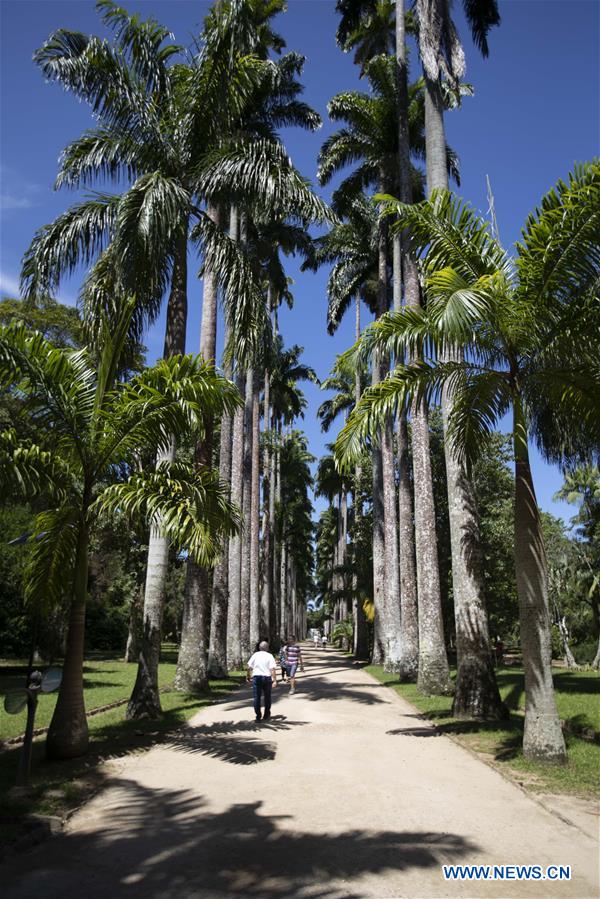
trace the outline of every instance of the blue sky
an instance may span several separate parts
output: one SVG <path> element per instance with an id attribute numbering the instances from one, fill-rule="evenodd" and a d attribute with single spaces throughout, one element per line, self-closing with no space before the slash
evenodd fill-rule
<path id="1" fill-rule="evenodd" d="M 465 100 L 462 109 L 447 115 L 448 140 L 460 156 L 462 176 L 460 193 L 484 213 L 487 208 L 485 175 L 491 178 L 501 239 L 507 247 L 515 241 L 528 213 L 558 178 L 566 176 L 574 162 L 597 156 L 600 142 L 600 4 L 594 0 L 499 0 L 503 24 L 490 35 L 490 58 L 483 60 L 468 37 L 459 2 L 455 4 L 456 21 L 467 52 L 467 79 L 475 86 L 475 98 Z M 55 85 L 47 84 L 31 60 L 33 51 L 58 27 L 104 34 L 93 4 L 87 0 L 1 0 L 1 147 L 0 292 L 16 296 L 21 258 L 36 229 L 54 218 L 76 199 L 77 194 L 52 189 L 59 153 L 65 144 L 93 124 L 89 110 Z M 290 155 L 303 174 L 314 180 L 318 148 L 333 128 L 327 121 L 326 103 L 334 93 L 360 87 L 356 67 L 335 45 L 336 16 L 334 0 L 289 0 L 289 10 L 276 22 L 289 47 L 306 55 L 305 99 L 322 114 L 325 124 L 315 135 L 288 130 L 283 135 Z M 301 274 L 293 259 L 288 270 L 294 280 L 295 308 L 281 313 L 281 325 L 286 342 L 305 346 L 304 360 L 324 379 L 337 354 L 353 342 L 353 323 L 351 314 L 332 338 L 325 333 L 326 272 Z M 122 2 L 129 10 L 152 16 L 170 28 L 179 43 L 188 44 L 197 33 L 209 4 L 192 0 Z M 562 480 L 558 470 L 546 466 L 534 451 L 534 473 L 540 506 L 568 520 L 574 509 L 551 501 Z M 302 426 L 309 436 L 312 453 L 320 456 L 330 436 L 321 434 L 314 412 L 324 396 L 317 388 L 307 384 L 308 409 Z M 190 313 L 188 351 L 197 351 L 199 343 L 201 284 L 195 278 L 197 263 L 190 264 Z M 160 319 L 146 338 L 150 360 L 161 353 L 164 322 Z M 74 303 L 80 280 L 65 281 L 59 298 Z"/>

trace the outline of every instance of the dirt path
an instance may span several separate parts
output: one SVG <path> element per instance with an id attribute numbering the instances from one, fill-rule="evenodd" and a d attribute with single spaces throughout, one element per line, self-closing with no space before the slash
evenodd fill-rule
<path id="1" fill-rule="evenodd" d="M 318 653 L 310 647 L 304 650 L 309 664 L 294 696 L 278 686 L 270 723 L 255 724 L 248 689 L 198 714 L 190 726 L 169 744 L 106 765 L 107 788 L 71 819 L 67 832 L 5 866 L 0 875 L 2 896 L 60 899 L 143 899 L 219 899 L 227 897 L 350 899 L 413 897 L 597 897 L 598 851 L 595 841 L 550 814 L 495 772 L 445 737 L 436 736 L 401 699 L 331 650 Z M 571 865 L 572 882 L 449 882 L 443 880 L 441 864 L 506 864 Z"/>

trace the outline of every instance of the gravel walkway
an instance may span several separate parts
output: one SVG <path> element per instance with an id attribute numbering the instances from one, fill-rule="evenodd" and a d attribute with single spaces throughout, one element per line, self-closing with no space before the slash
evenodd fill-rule
<path id="1" fill-rule="evenodd" d="M 560 820 L 476 758 L 422 722 L 408 704 L 332 650 L 320 651 L 304 646 L 307 668 L 293 697 L 282 684 L 276 689 L 272 721 L 255 725 L 248 689 L 199 713 L 178 737 L 143 754 L 129 756 L 106 765 L 106 788 L 70 820 L 66 833 L 11 861 L 0 873 L 4 899 L 122 899 L 219 899 L 229 897 L 338 899 L 454 897 L 578 897 L 598 897 L 598 845 L 590 836 Z M 444 881 L 441 865 L 571 865 L 572 881 Z"/>

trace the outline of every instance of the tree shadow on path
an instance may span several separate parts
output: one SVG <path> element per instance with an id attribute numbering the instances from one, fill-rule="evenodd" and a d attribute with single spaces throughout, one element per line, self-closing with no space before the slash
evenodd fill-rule
<path id="1" fill-rule="evenodd" d="M 329 700 L 334 701 L 345 700 L 364 705 L 372 705 L 389 702 L 385 697 L 385 688 L 380 692 L 380 685 L 361 684 L 338 682 L 331 682 L 319 676 L 313 676 L 309 675 L 300 675 L 297 680 L 296 693 L 296 698 L 315 702 L 321 700 Z M 282 699 L 290 695 L 287 685 L 277 687 L 272 694 L 273 707 Z M 229 708 L 233 710 L 246 707 L 251 709 L 251 697 L 248 693 L 246 698 L 230 703 Z M 310 683 L 304 683 L 310 679 Z"/>
<path id="2" fill-rule="evenodd" d="M 244 721 L 240 722 L 226 721 L 189 727 L 177 733 L 168 740 L 167 748 L 173 748 L 186 753 L 197 753 L 238 765 L 249 765 L 264 761 L 273 761 L 276 756 L 276 744 L 255 738 L 267 734 L 290 730 L 293 727 L 304 725 L 308 722 L 288 720 L 283 716 L 276 716 L 260 723 Z M 246 734 L 251 735 L 248 739 Z"/>
<path id="3" fill-rule="evenodd" d="M 360 885 L 351 885 L 360 876 L 433 868 L 456 861 L 479 848 L 457 834 L 399 831 L 372 832 L 355 829 L 332 835 L 290 829 L 291 815 L 261 815 L 261 802 L 234 804 L 221 813 L 210 812 L 204 799 L 188 790 L 152 790 L 130 780 L 112 779 L 106 785 L 113 788 L 104 795 L 106 812 L 95 830 L 62 835 L 29 855 L 25 864 L 17 859 L 4 869 L 5 899 L 28 899 L 42 895 L 47 899 L 69 896 L 84 896 L 88 899 L 221 899 L 240 896 L 249 899 L 302 899 L 363 899 Z M 381 886 L 388 895 L 388 883 Z"/>

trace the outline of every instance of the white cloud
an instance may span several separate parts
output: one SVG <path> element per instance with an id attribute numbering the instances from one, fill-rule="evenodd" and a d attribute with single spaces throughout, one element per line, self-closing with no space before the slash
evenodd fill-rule
<path id="1" fill-rule="evenodd" d="M 8 194 L 3 194 L 0 198 L 0 208 L 2 211 L 6 211 L 18 209 L 28 209 L 39 205 L 28 197 L 22 196 L 16 196 Z"/>
<path id="2" fill-rule="evenodd" d="M 17 279 L 11 277 L 3 272 L 0 272 L 0 293 L 4 295 L 9 295 L 16 298 L 20 296 L 19 284 Z"/>
<path id="3" fill-rule="evenodd" d="M 0 296 L 9 296 L 12 298 L 20 298 L 21 294 L 20 291 L 18 278 L 12 276 L 0 270 Z M 73 296 L 65 294 L 61 292 L 59 295 L 55 295 L 57 301 L 66 305 L 77 306 L 77 301 Z"/>

